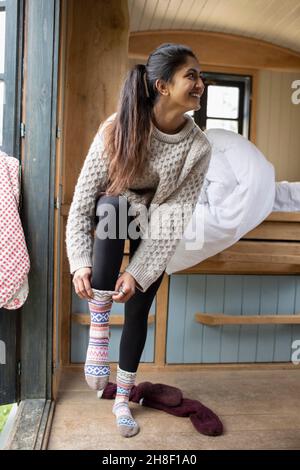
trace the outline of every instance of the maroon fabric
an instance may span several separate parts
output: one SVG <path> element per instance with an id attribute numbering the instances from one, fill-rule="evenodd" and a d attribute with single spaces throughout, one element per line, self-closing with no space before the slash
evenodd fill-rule
<path id="1" fill-rule="evenodd" d="M 161 410 L 173 415 L 180 417 L 189 417 L 196 430 L 200 433 L 211 436 L 217 436 L 223 434 L 223 427 L 222 423 L 216 414 L 211 410 L 203 405 L 200 401 L 184 398 L 180 389 L 164 384 L 153 384 L 150 382 L 143 382 L 138 385 L 133 387 L 130 394 L 129 400 L 138 404 L 143 398 L 141 405 Z M 102 398 L 109 399 L 115 398 L 117 386 L 113 383 L 109 382 L 103 393 Z"/>

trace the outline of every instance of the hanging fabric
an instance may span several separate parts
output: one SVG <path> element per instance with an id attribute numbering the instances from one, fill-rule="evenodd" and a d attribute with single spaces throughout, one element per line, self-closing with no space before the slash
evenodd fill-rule
<path id="1" fill-rule="evenodd" d="M 20 182 L 20 165 L 18 160 L 0 151 L 0 308 L 11 309 L 16 309 L 21 307 L 27 299 L 29 289 L 28 284 L 28 274 L 30 267 L 30 262 L 24 234 L 19 212 Z"/>

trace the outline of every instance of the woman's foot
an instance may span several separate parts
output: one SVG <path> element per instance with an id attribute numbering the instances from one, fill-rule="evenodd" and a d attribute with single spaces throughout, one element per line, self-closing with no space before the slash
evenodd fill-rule
<path id="1" fill-rule="evenodd" d="M 120 402 L 113 405 L 113 413 L 116 417 L 116 421 L 120 434 L 124 437 L 131 437 L 135 435 L 139 432 L 139 426 L 137 422 L 133 419 L 128 403 L 124 402 Z"/>
<path id="2" fill-rule="evenodd" d="M 129 403 L 130 392 L 135 382 L 136 372 L 130 372 L 123 370 L 118 366 L 117 371 L 117 388 L 115 400 L 113 407 L 113 414 L 115 414 L 118 428 L 120 433 L 123 437 L 131 437 L 135 435 L 139 432 L 139 425 L 133 418 L 130 411 L 128 401 Z"/>

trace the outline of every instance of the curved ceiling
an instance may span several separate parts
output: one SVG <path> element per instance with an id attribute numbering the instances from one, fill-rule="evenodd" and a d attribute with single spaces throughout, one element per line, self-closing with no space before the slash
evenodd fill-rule
<path id="1" fill-rule="evenodd" d="M 154 30 L 194 30 L 220 32 L 241 35 L 269 42 L 300 52 L 300 0 L 128 0 L 128 5 L 130 17 L 130 32 Z"/>

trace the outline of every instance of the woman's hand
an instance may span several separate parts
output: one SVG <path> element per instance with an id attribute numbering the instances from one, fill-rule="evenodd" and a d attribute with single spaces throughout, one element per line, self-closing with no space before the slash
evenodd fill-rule
<path id="1" fill-rule="evenodd" d="M 113 300 L 118 303 L 124 303 L 127 301 L 135 294 L 136 282 L 134 278 L 130 273 L 126 272 L 124 272 L 118 279 L 115 286 L 115 290 L 118 291 L 121 289 L 126 294 L 124 295 L 120 290 L 120 294 L 114 294 L 112 297 Z"/>
<path id="2" fill-rule="evenodd" d="M 92 270 L 90 267 L 85 267 L 79 269 L 75 271 L 73 278 L 73 282 L 75 289 L 77 295 L 82 299 L 86 299 L 91 300 L 89 299 L 93 298 L 93 293 L 90 281 Z"/>

